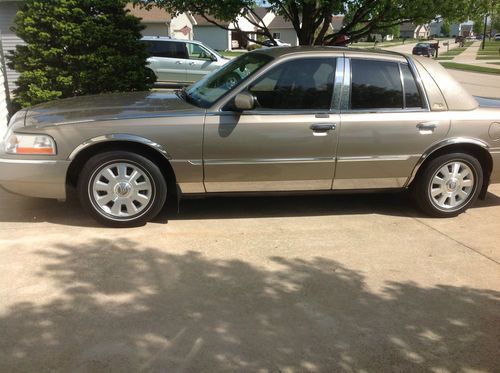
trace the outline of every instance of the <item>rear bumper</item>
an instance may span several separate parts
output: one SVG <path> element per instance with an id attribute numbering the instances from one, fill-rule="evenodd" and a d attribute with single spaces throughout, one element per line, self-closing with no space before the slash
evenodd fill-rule
<path id="1" fill-rule="evenodd" d="M 66 199 L 66 176 L 70 161 L 48 160 L 25 160 L 5 158 L 0 158 L 0 186 L 8 192 L 31 197 L 48 198 L 63 200 Z"/>

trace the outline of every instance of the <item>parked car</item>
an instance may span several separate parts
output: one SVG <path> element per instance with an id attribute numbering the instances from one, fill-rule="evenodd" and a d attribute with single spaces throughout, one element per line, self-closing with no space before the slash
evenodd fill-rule
<path id="1" fill-rule="evenodd" d="M 211 48 L 198 41 L 179 40 L 166 37 L 152 37 L 146 36 L 141 39 L 146 45 L 151 57 L 148 60 L 149 66 L 157 76 L 158 83 L 164 84 L 187 85 L 197 81 L 210 72 L 221 67 L 229 61 Z"/>
<path id="2" fill-rule="evenodd" d="M 413 55 L 419 55 L 428 57 L 432 57 L 435 55 L 436 51 L 430 43 L 417 43 L 413 49 L 412 52 Z"/>
<path id="3" fill-rule="evenodd" d="M 495 40 L 497 41 L 500 40 L 500 33 L 496 33 L 498 34 L 495 34 L 494 39 Z"/>
<path id="4" fill-rule="evenodd" d="M 289 43 L 287 43 L 279 39 L 274 39 L 274 41 L 269 39 L 268 39 L 263 42 L 263 44 L 264 46 L 271 47 L 279 46 L 284 47 L 289 47 L 292 45 Z"/>
<path id="5" fill-rule="evenodd" d="M 489 183 L 500 183 L 500 100 L 474 99 L 434 60 L 388 52 L 326 47 L 299 47 L 295 48 L 265 48 L 243 54 L 191 86 L 175 93 L 153 92 L 112 94 L 82 97 L 50 102 L 19 111 L 12 119 L 0 150 L 0 185 L 6 190 L 27 196 L 65 200 L 69 184 L 75 186 L 82 205 L 96 220 L 111 226 L 122 227 L 144 224 L 160 212 L 170 194 L 175 201 L 181 198 L 242 193 L 295 192 L 315 191 L 324 193 L 350 191 L 410 190 L 417 204 L 430 216 L 454 217 L 472 206 L 478 197 L 486 194 Z"/>

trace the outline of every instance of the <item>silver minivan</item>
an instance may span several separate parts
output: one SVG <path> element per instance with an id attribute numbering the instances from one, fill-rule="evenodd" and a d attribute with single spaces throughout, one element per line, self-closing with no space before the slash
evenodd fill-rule
<path id="1" fill-rule="evenodd" d="M 200 42 L 196 41 L 174 39 L 167 37 L 146 36 L 141 39 L 146 44 L 150 56 L 148 60 L 149 66 L 157 76 L 158 83 L 168 84 L 183 85 L 194 83 L 210 72 L 226 64 L 230 60 L 223 57 L 214 50 Z"/>

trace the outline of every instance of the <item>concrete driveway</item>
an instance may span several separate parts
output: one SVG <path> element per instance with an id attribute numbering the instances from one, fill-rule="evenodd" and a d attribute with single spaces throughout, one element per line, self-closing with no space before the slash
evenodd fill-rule
<path id="1" fill-rule="evenodd" d="M 63 203 L 12 196 L 0 191 L 0 372 L 11 372 L 465 372 L 498 372 L 500 343 L 500 184 L 474 208 L 452 220 L 427 219 L 414 209 L 405 194 L 211 199 L 182 201 L 181 213 L 168 212 L 143 228 L 116 230 L 98 227 L 83 214 L 75 200 Z"/>

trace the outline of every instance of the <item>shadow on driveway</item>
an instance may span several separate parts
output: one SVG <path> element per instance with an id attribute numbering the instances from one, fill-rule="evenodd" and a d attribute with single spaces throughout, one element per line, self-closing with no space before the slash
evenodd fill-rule
<path id="1" fill-rule="evenodd" d="M 76 246 L 62 243 L 37 253 L 47 263 L 38 274 L 40 281 L 52 283 L 62 294 L 44 305 L 27 302 L 14 304 L 0 316 L 0 372 L 43 372 L 47 371 L 98 372 L 132 372 L 307 371 L 433 372 L 437 370 L 452 372 L 467 370 L 494 372 L 500 367 L 499 345 L 500 325 L 500 293 L 489 290 L 450 286 L 422 287 L 410 282 L 386 282 L 382 293 L 373 293 L 367 288 L 363 273 L 349 269 L 334 261 L 320 257 L 310 260 L 276 257 L 268 258 L 274 270 L 260 268 L 239 260 L 211 260 L 194 251 L 181 255 L 167 254 L 168 248 L 143 247 L 139 242 L 123 239 L 114 241 L 103 239 Z"/>

